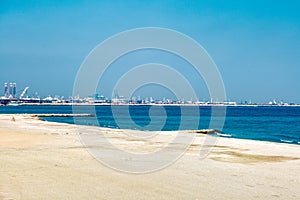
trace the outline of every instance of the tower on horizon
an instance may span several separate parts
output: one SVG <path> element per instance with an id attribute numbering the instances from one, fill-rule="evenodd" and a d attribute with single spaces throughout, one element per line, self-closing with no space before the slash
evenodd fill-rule
<path id="1" fill-rule="evenodd" d="M 9 97 L 11 98 L 12 97 L 13 89 L 13 83 L 9 83 Z"/>
<path id="2" fill-rule="evenodd" d="M 8 84 L 6 83 L 4 83 L 4 97 L 7 98 L 8 98 L 9 94 L 8 93 Z"/>
<path id="3" fill-rule="evenodd" d="M 13 89 L 12 94 L 13 98 L 16 98 L 16 83 L 13 83 Z"/>

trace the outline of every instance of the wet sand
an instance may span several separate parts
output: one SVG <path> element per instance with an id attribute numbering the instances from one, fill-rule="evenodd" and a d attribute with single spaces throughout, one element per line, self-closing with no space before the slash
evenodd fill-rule
<path id="1" fill-rule="evenodd" d="M 206 136 L 197 134 L 193 143 L 185 154 L 172 165 L 156 172 L 138 175 L 128 174 L 115 171 L 103 165 L 92 156 L 88 152 L 83 146 L 80 139 L 77 125 L 72 125 L 41 121 L 28 115 L 14 115 L 15 121 L 11 121 L 13 115 L 0 115 L 0 199 L 300 199 L 300 193 L 299 189 L 300 183 L 300 146 L 296 145 L 224 138 L 219 138 L 209 155 L 204 159 L 199 159 L 199 152 Z M 80 126 L 87 131 L 95 132 L 99 131 L 125 150 L 147 152 L 164 147 L 172 134 L 161 135 L 155 139 L 148 142 L 143 142 L 128 138 L 124 131 L 94 127 L 88 127 Z"/>

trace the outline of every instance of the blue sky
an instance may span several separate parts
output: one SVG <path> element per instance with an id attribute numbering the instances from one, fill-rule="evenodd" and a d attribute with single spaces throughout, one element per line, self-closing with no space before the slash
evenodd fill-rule
<path id="1" fill-rule="evenodd" d="M 300 69 L 300 22 L 299 1 L 274 1 L 231 1 L 223 0 L 201 1 L 62 1 L 28 1 L 0 0 L 0 83 L 16 81 L 20 89 L 26 86 L 30 87 L 30 94 L 37 92 L 42 96 L 54 94 L 67 96 L 71 95 L 75 76 L 83 60 L 94 47 L 107 38 L 122 31 L 135 28 L 146 27 L 161 27 L 173 29 L 192 37 L 206 49 L 217 65 L 223 78 L 228 98 L 235 101 L 245 100 L 259 102 L 265 102 L 271 99 L 283 99 L 290 102 L 300 102 L 300 83 L 299 79 Z M 209 98 L 204 90 L 199 86 L 198 93 L 200 100 Z M 188 79 L 194 79 L 190 73 L 186 72 Z M 175 64 L 170 61 L 170 65 Z"/>

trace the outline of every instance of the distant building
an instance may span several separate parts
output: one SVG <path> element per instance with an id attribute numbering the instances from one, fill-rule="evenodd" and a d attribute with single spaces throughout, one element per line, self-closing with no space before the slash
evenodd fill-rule
<path id="1" fill-rule="evenodd" d="M 6 83 L 4 83 L 4 97 L 7 98 L 8 98 L 9 95 L 8 90 L 8 84 Z"/>
<path id="2" fill-rule="evenodd" d="M 13 87 L 12 94 L 13 98 L 16 98 L 16 83 L 13 83 Z"/>
<path id="3" fill-rule="evenodd" d="M 9 83 L 9 96 L 11 99 L 13 92 L 13 83 Z"/>

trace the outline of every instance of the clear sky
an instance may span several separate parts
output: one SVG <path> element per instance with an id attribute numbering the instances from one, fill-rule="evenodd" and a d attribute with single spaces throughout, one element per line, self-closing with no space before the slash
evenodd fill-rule
<path id="1" fill-rule="evenodd" d="M 235 101 L 250 100 L 257 102 L 264 102 L 274 99 L 300 103 L 300 63 L 300 0 L 286 0 L 282 1 L 270 0 L 232 1 L 228 0 L 192 1 L 169 1 L 165 0 L 137 1 L 37 1 L 30 1 L 0 0 L 0 7 L 0 97 L 3 92 L 2 83 L 7 82 L 17 82 L 19 90 L 26 86 L 30 87 L 30 94 L 37 92 L 42 96 L 53 94 L 68 96 L 72 94 L 73 82 L 80 65 L 89 52 L 100 42 L 113 35 L 125 30 L 142 27 L 162 27 L 177 30 L 193 38 L 205 48 L 218 66 L 223 78 L 228 98 Z M 204 92 L 200 98 L 207 98 Z"/>

